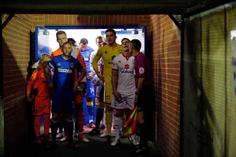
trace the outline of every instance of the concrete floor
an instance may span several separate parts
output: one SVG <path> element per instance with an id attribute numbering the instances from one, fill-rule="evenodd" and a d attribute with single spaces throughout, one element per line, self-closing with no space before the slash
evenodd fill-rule
<path id="1" fill-rule="evenodd" d="M 149 142 L 149 151 L 144 154 L 135 154 L 133 147 L 132 147 L 127 138 L 122 138 L 120 144 L 114 147 L 111 146 L 107 143 L 105 138 L 100 138 L 98 135 L 94 136 L 90 136 L 87 134 L 85 134 L 90 141 L 89 143 L 85 143 L 81 142 L 79 144 L 79 148 L 75 149 L 71 148 L 68 147 L 66 142 L 57 142 L 57 147 L 49 150 L 44 148 L 44 146 L 36 146 L 32 145 L 32 148 L 30 148 L 31 152 L 30 152 L 29 156 L 40 157 L 50 156 L 53 157 L 53 156 L 58 157 L 77 157 L 83 155 L 88 157 L 101 156 L 123 157 L 127 156 L 131 157 L 133 156 L 148 157 L 161 157 L 161 155 L 158 149 L 158 146 L 151 142 Z"/>

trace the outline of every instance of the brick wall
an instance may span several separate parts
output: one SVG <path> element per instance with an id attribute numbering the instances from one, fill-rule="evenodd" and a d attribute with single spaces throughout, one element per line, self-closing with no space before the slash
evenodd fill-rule
<path id="1" fill-rule="evenodd" d="M 151 31 L 152 29 L 153 65 L 154 83 L 156 91 L 157 119 L 156 139 L 164 156 L 167 157 L 176 157 L 180 156 L 180 146 L 179 148 L 180 140 L 180 77 L 180 33 L 178 29 L 169 17 L 165 15 L 151 15 L 150 26 Z"/>
<path id="2" fill-rule="evenodd" d="M 25 15 L 16 14 L 9 22 L 3 30 L 2 34 L 3 38 L 3 92 L 4 90 L 3 99 L 4 106 L 5 144 L 5 150 L 6 156 L 11 156 L 11 157 L 19 155 L 19 151 L 23 148 L 25 142 L 28 138 L 28 133 L 26 128 L 28 127 L 27 122 L 27 108 L 25 104 L 25 88 L 30 49 L 29 50 L 30 40 L 30 33 L 32 22 L 31 16 Z"/>
<path id="3" fill-rule="evenodd" d="M 32 14 L 33 20 L 33 26 L 48 25 L 67 25 L 71 26 L 76 25 L 74 26 L 85 25 L 124 25 L 122 24 L 129 25 L 135 25 L 133 24 L 142 25 L 149 27 L 149 15 L 140 15 L 136 16 L 132 15 L 70 15 L 52 14 L 34 14 L 33 16 Z"/>

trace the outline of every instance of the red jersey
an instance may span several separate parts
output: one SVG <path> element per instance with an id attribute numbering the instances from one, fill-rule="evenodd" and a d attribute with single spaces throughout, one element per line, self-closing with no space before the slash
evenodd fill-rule
<path id="1" fill-rule="evenodd" d="M 41 67 L 39 67 L 35 70 L 34 70 L 27 84 L 27 96 L 29 97 L 31 92 L 33 91 L 31 90 L 37 90 L 37 94 L 36 95 L 40 97 L 50 97 L 50 90 L 47 83 L 47 80 L 44 73 L 44 69 Z"/>

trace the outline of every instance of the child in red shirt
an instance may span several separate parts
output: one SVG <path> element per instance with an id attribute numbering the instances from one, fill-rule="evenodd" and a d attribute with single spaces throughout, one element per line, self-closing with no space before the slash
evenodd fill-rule
<path id="1" fill-rule="evenodd" d="M 48 86 L 47 79 L 45 76 L 44 70 L 47 66 L 50 60 L 50 56 L 46 54 L 42 54 L 39 61 L 39 65 L 33 72 L 27 84 L 27 100 L 30 101 L 34 101 L 33 113 L 34 115 L 34 129 L 36 140 L 35 139 L 36 144 L 41 144 L 40 133 L 41 118 L 43 115 L 44 121 L 44 135 L 45 141 L 49 141 L 50 140 L 49 136 L 50 120 L 50 101 L 51 103 L 50 89 Z"/>

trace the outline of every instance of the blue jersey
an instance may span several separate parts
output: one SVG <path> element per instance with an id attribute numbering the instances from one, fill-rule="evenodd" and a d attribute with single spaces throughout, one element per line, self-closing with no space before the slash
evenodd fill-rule
<path id="1" fill-rule="evenodd" d="M 52 59 L 48 65 L 50 69 L 51 70 L 54 88 L 53 87 L 54 93 L 52 99 L 52 112 L 55 113 L 63 113 L 61 112 L 68 113 L 72 113 L 73 111 L 73 95 L 74 76 L 76 76 L 78 72 L 82 70 L 82 67 L 79 62 L 75 58 L 71 57 L 70 59 L 66 60 L 61 56 L 63 55 L 60 55 L 53 58 Z"/>
<path id="2" fill-rule="evenodd" d="M 91 63 L 91 56 L 94 51 L 95 50 L 89 47 L 85 50 L 80 49 L 80 52 L 84 59 L 86 66 L 86 74 L 90 73 L 92 68 Z M 95 95 L 94 87 L 91 79 L 87 79 L 86 97 L 91 98 L 93 98 Z"/>
<path id="3" fill-rule="evenodd" d="M 54 92 L 72 91 L 73 89 L 74 79 L 74 75 L 76 71 L 78 72 L 82 70 L 82 66 L 80 64 L 75 58 L 71 57 L 70 59 L 66 60 L 60 55 L 60 56 L 53 57 L 49 64 L 49 68 L 53 71 L 53 76 Z"/>
<path id="4" fill-rule="evenodd" d="M 86 72 L 87 74 L 91 72 L 91 67 L 92 69 L 91 64 L 91 55 L 93 51 L 94 53 L 94 49 L 93 49 L 89 47 L 85 50 L 80 49 L 80 52 L 84 59 L 86 66 Z"/>

